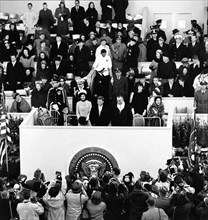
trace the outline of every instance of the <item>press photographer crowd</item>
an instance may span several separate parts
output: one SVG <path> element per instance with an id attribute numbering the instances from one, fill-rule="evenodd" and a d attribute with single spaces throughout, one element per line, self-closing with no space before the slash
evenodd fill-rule
<path id="1" fill-rule="evenodd" d="M 141 171 L 139 179 L 134 179 L 134 174 L 130 172 L 121 177 L 119 168 L 113 168 L 111 172 L 107 171 L 100 177 L 94 175 L 90 177 L 85 176 L 77 171 L 71 174 L 65 176 L 64 172 L 55 172 L 54 178 L 50 181 L 46 181 L 44 175 L 40 169 L 35 170 L 33 179 L 27 179 L 26 175 L 20 174 L 16 180 L 8 181 L 4 179 L 0 179 L 0 219 L 5 220 L 9 219 L 32 220 L 79 220 L 83 219 L 102 220 L 148 220 L 152 219 L 157 220 L 167 219 L 176 220 L 208 220 L 208 175 L 207 162 L 205 161 L 202 166 L 189 167 L 187 161 L 183 161 L 178 157 L 167 160 L 166 169 L 158 169 L 158 175 L 155 179 L 147 171 Z"/>

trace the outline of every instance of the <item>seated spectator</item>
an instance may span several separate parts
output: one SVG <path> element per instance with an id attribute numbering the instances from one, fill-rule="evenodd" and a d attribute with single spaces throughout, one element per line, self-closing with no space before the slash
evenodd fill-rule
<path id="1" fill-rule="evenodd" d="M 116 97 L 116 101 L 117 103 L 113 105 L 112 110 L 112 118 L 111 122 L 112 126 L 132 126 L 133 117 L 130 105 L 129 106 L 126 102 L 125 104 L 124 97 L 121 95 L 120 95 Z"/>
<path id="2" fill-rule="evenodd" d="M 201 82 L 205 82 L 204 81 L 208 83 L 208 69 L 206 68 L 202 70 L 199 75 L 196 76 L 194 80 L 193 86 L 195 91 L 200 90 L 201 88 Z"/>
<path id="3" fill-rule="evenodd" d="M 154 102 L 153 103 L 149 108 L 147 112 L 147 116 L 150 117 L 159 117 L 162 121 L 163 116 L 165 112 L 164 111 L 164 106 L 162 102 L 162 97 L 158 96 L 157 95 L 154 99 Z M 158 125 L 158 120 L 154 120 L 150 119 L 150 125 L 154 125 L 154 124 Z"/>
<path id="4" fill-rule="evenodd" d="M 40 77 L 40 78 L 42 86 L 42 89 L 46 91 L 47 95 L 49 90 L 52 86 L 49 81 L 47 76 L 43 75 Z"/>
<path id="5" fill-rule="evenodd" d="M 74 54 L 73 53 L 69 54 L 69 55 L 67 63 L 67 68 L 66 69 L 67 73 L 71 73 L 75 75 L 76 73 L 76 67 L 74 58 Z"/>
<path id="6" fill-rule="evenodd" d="M 97 99 L 97 103 L 92 105 L 92 108 L 90 114 L 90 121 L 92 126 L 108 126 L 111 120 L 110 117 L 110 113 L 111 115 L 110 109 L 107 103 L 106 104 L 103 96 L 98 96 Z"/>
<path id="7" fill-rule="evenodd" d="M 100 45 L 105 43 L 102 43 L 103 40 L 105 40 L 107 45 L 110 45 L 108 46 L 112 45 L 112 38 L 107 35 L 107 33 L 106 29 L 102 29 L 101 36 L 98 41 L 99 46 Z"/>
<path id="8" fill-rule="evenodd" d="M 54 60 L 49 69 L 49 79 L 50 79 L 54 76 L 52 75 L 57 75 L 58 77 L 63 76 L 65 77 L 67 72 L 67 68 L 65 64 L 66 64 L 63 59 L 62 57 L 58 56 L 54 58 Z"/>
<path id="9" fill-rule="evenodd" d="M 95 29 L 94 30 L 96 34 L 97 37 L 100 38 L 103 30 L 100 26 L 100 22 L 98 19 L 95 24 Z"/>
<path id="10" fill-rule="evenodd" d="M 128 71 L 126 72 L 126 76 L 128 84 L 128 101 L 131 102 L 131 100 L 133 93 L 135 89 L 135 81 L 137 73 L 138 72 L 137 69 L 135 69 L 131 67 L 130 67 Z"/>
<path id="11" fill-rule="evenodd" d="M 30 194 L 31 193 L 30 190 L 26 189 L 24 189 L 22 193 L 24 198 L 23 202 L 19 203 L 17 206 L 17 212 L 19 216 L 20 219 L 35 219 L 39 220 L 39 215 L 43 214 L 44 213 L 44 209 L 42 205 L 35 199 L 33 199 L 33 202 L 31 201 Z"/>
<path id="12" fill-rule="evenodd" d="M 31 106 L 34 107 L 38 108 L 41 107 L 46 108 L 47 97 L 47 93 L 46 90 L 45 90 L 41 87 L 41 83 L 37 81 L 36 80 L 35 85 L 36 88 L 32 91 L 31 96 Z"/>
<path id="13" fill-rule="evenodd" d="M 148 97 L 146 93 L 145 93 L 143 89 L 144 89 L 143 85 L 140 83 L 138 83 L 137 86 L 137 91 L 134 92 L 131 104 L 133 112 L 133 114 L 139 114 L 144 116 L 146 115 L 146 111 L 148 103 Z"/>
<path id="14" fill-rule="evenodd" d="M 199 75 L 202 70 L 202 64 L 201 64 L 197 55 L 194 55 L 192 58 L 193 63 L 190 65 L 190 84 L 194 85 L 193 84 L 194 80 L 196 77 L 197 76 Z"/>
<path id="15" fill-rule="evenodd" d="M 27 101 L 18 93 L 17 92 L 14 96 L 14 100 L 12 104 L 11 109 L 10 111 L 13 112 L 30 112 L 31 108 Z"/>
<path id="16" fill-rule="evenodd" d="M 163 85 L 160 79 L 158 78 L 160 77 L 155 76 L 154 78 L 153 76 L 153 80 L 151 84 L 150 82 L 149 91 L 150 97 L 161 96 L 163 96 L 164 92 L 164 90 Z"/>
<path id="17" fill-rule="evenodd" d="M 50 79 L 49 70 L 47 63 L 45 60 L 43 60 L 40 62 L 40 66 L 37 70 L 36 75 L 35 79 L 36 77 L 36 80 L 40 80 L 42 76 L 47 77 L 45 78 Z"/>
<path id="18" fill-rule="evenodd" d="M 192 85 L 189 81 L 186 81 L 182 78 L 184 77 L 180 77 L 178 81 L 179 85 L 179 94 L 178 92 L 179 97 L 193 97 L 194 95 L 194 89 Z"/>
<path id="19" fill-rule="evenodd" d="M 155 202 L 153 198 L 149 197 L 147 201 L 148 207 L 148 211 L 144 212 L 142 216 L 141 220 L 149 220 L 150 218 L 159 219 L 167 220 L 169 219 L 167 215 L 164 211 L 164 210 L 160 208 L 156 208 L 155 206 Z M 158 216 L 158 218 L 155 217 Z"/>
<path id="20" fill-rule="evenodd" d="M 9 62 L 10 60 L 11 55 L 16 54 L 17 54 L 17 51 L 13 45 L 12 46 L 8 39 L 4 39 L 2 48 L 1 49 L 0 58 L 2 59 L 0 60 L 3 64 L 3 62 Z"/>
<path id="21" fill-rule="evenodd" d="M 37 35 L 33 43 L 33 47 L 37 50 L 39 47 L 40 49 L 40 45 L 43 40 L 45 42 L 47 47 L 50 47 L 50 42 L 48 38 L 47 40 L 45 33 L 42 31 L 40 31 L 38 35 L 38 37 Z M 50 37 L 50 34 L 49 35 Z"/>
<path id="22" fill-rule="evenodd" d="M 92 106 L 91 102 L 86 99 L 87 97 L 87 93 L 84 89 L 83 91 L 80 91 L 79 96 L 80 102 L 79 100 L 76 104 L 76 115 L 80 126 L 81 125 L 90 125 L 90 123 L 89 119 Z"/>
<path id="23" fill-rule="evenodd" d="M 201 54 L 201 45 L 198 41 L 197 43 L 197 37 L 196 35 L 192 35 L 191 37 L 191 41 L 188 45 L 188 56 L 189 60 L 191 60 L 193 56 L 193 55 L 197 55 L 199 58 Z"/>
<path id="24" fill-rule="evenodd" d="M 151 83 L 154 77 L 157 76 L 158 63 L 162 61 L 162 52 L 161 50 L 157 50 L 155 56 L 149 66 L 149 70 L 150 68 L 152 72 L 151 71 L 150 82 Z"/>
<path id="25" fill-rule="evenodd" d="M 59 83 L 60 87 L 64 87 L 62 88 L 64 89 L 67 96 L 67 97 L 70 96 L 71 92 L 70 90 L 70 86 L 66 83 L 66 80 L 64 76 L 60 76 L 59 79 Z"/>
<path id="26" fill-rule="evenodd" d="M 34 68 L 34 57 L 30 55 L 29 50 L 26 46 L 22 51 L 19 59 L 19 62 L 21 62 L 25 70 L 26 69 L 31 67 Z"/>
<path id="27" fill-rule="evenodd" d="M 86 207 L 89 212 L 90 219 L 91 218 L 98 218 L 103 219 L 104 211 L 106 209 L 106 205 L 104 201 L 103 203 L 101 196 L 101 192 L 99 191 L 95 191 L 92 195 L 90 200 L 87 201 L 86 206 Z"/>
<path id="28" fill-rule="evenodd" d="M 45 44 L 47 43 L 43 40 L 44 41 L 40 41 L 40 45 L 39 46 L 36 50 L 36 58 L 40 56 L 38 55 L 43 52 L 46 54 L 47 58 L 51 57 L 50 56 L 50 47 Z"/>
<path id="29" fill-rule="evenodd" d="M 174 80 L 173 78 L 169 78 L 168 80 L 169 81 L 163 84 L 164 92 L 164 97 L 180 97 L 179 90 L 179 83 L 175 81 Z"/>

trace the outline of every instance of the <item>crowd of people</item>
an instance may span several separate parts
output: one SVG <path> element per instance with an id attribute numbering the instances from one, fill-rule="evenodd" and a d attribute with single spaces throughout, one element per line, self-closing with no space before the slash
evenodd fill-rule
<path id="1" fill-rule="evenodd" d="M 37 17 L 34 11 L 32 3 L 28 3 L 28 11 L 24 13 L 22 20 L 25 26 L 25 32 L 17 32 L 16 23 L 11 23 L 7 32 L 0 23 L 0 63 L 8 63 L 5 70 L 0 66 L 1 79 L 5 89 L 15 91 L 24 88 L 27 92 L 31 91 L 31 107 L 44 107 L 58 111 L 60 115 L 59 125 L 63 124 L 65 120 L 63 115 L 68 113 L 69 109 L 66 97 L 69 96 L 73 97 L 73 113 L 77 114 L 78 123 L 82 125 L 120 125 L 127 126 L 132 125 L 133 115 L 138 114 L 143 116 L 163 118 L 165 112 L 161 97 L 195 97 L 195 106 L 197 113 L 208 113 L 208 99 L 205 93 L 201 91 L 202 86 L 206 91 L 208 80 L 208 36 L 204 34 L 202 28 L 198 25 L 196 20 L 191 20 L 192 27 L 182 36 L 179 29 L 173 29 L 173 36 L 168 44 L 166 34 L 161 28 L 162 19 L 157 20 L 155 25 L 150 26 L 151 31 L 144 40 L 140 37 L 141 33 L 132 20 L 126 28 L 122 25 L 125 21 L 125 11 L 128 5 L 128 1 L 101 1 L 102 13 L 100 22 L 98 18 L 98 14 L 93 2 L 90 2 L 87 10 L 81 6 L 79 0 L 75 0 L 75 6 L 70 10 L 65 6 L 65 2 L 61 1 L 59 7 L 55 11 L 54 15 L 45 2 Z M 149 80 L 138 66 L 139 62 L 150 61 L 151 74 Z M 54 21 L 57 21 L 56 35 L 53 39 L 50 34 L 54 28 Z M 116 14 L 114 21 L 108 11 L 114 9 Z M 179 68 L 176 68 L 176 62 L 182 62 Z M 112 22 L 117 22 L 117 27 L 112 27 Z M 104 105 L 107 113 L 101 113 Z M 105 28 L 101 27 L 101 21 L 105 23 Z M 104 115 L 110 112 L 110 119 Z M 73 31 L 68 31 L 71 23 Z M 203 108 L 199 107 L 203 101 Z"/>
<path id="2" fill-rule="evenodd" d="M 122 176 L 121 177 L 119 168 L 115 167 L 110 171 L 106 171 L 102 176 L 93 175 L 88 177 L 77 171 L 65 176 L 64 172 L 56 172 L 52 181 L 46 181 L 44 175 L 40 169 L 35 170 L 33 179 L 27 179 L 27 176 L 22 174 L 15 179 L 8 181 L 0 178 L 0 218 L 4 220 L 17 217 L 21 220 L 28 219 L 33 220 L 75 220 L 80 219 L 103 220 L 147 220 L 151 219 L 158 220 L 165 219 L 178 220 L 204 220 L 208 218 L 208 194 L 207 161 L 201 166 L 188 167 L 188 163 L 177 158 L 167 160 L 167 168 L 158 170 L 158 175 L 155 179 L 146 171 L 141 171 L 139 178 L 135 180 L 132 171 Z"/>

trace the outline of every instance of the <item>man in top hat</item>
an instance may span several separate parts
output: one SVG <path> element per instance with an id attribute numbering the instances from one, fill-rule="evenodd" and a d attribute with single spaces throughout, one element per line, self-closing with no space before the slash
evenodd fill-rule
<path id="1" fill-rule="evenodd" d="M 119 35 L 117 38 L 116 36 L 116 41 L 111 47 L 112 50 L 111 51 L 112 56 L 113 70 L 117 68 L 122 69 L 124 65 L 127 52 L 127 48 L 126 44 L 122 43 L 122 39 Z"/>
<path id="2" fill-rule="evenodd" d="M 159 20 L 156 20 L 157 29 L 156 30 L 158 31 L 158 35 L 163 36 L 165 42 L 167 39 L 165 32 L 166 31 L 161 30 L 160 27 L 162 23 L 162 19 L 157 19 Z"/>
<path id="3" fill-rule="evenodd" d="M 58 117 L 57 125 L 64 125 L 64 114 L 67 114 L 68 112 L 68 103 L 66 94 L 63 88 L 61 87 L 59 87 L 58 76 L 56 75 L 54 75 L 51 81 L 52 87 L 48 92 L 47 103 L 47 108 L 50 110 L 57 111 Z"/>
<path id="4" fill-rule="evenodd" d="M 86 46 L 85 46 L 83 41 L 80 39 L 78 39 L 77 42 L 77 47 L 75 49 L 74 54 L 75 64 L 76 72 L 76 76 L 78 76 L 85 77 L 88 73 L 90 70 L 89 65 L 90 53 L 90 49 Z"/>
<path id="5" fill-rule="evenodd" d="M 196 113 L 206 113 L 207 115 L 208 111 L 208 97 L 207 82 L 205 81 L 203 81 L 199 84 L 201 85 L 201 89 L 195 92 L 194 97 L 194 108 L 196 109 Z"/>
<path id="6" fill-rule="evenodd" d="M 174 29 L 172 32 L 172 37 L 169 42 L 170 47 L 172 47 L 173 43 L 174 45 L 176 41 L 175 40 L 175 36 L 179 34 L 180 31 L 178 29 Z"/>
<path id="7" fill-rule="evenodd" d="M 183 58 L 188 56 L 187 52 L 188 54 L 187 47 L 182 43 L 183 39 L 182 35 L 178 35 L 180 34 L 176 35 L 175 36 L 175 43 L 171 45 L 171 49 L 170 51 L 171 55 L 170 53 L 171 59 L 173 59 L 176 63 L 178 60 L 178 62 L 182 60 Z"/>

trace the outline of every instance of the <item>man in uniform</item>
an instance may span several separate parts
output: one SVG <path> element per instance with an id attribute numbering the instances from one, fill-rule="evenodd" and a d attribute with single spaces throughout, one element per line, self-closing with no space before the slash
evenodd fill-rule
<path id="1" fill-rule="evenodd" d="M 61 87 L 59 87 L 58 80 L 58 76 L 56 75 L 54 75 L 51 82 L 52 86 L 53 87 L 49 90 L 47 100 L 47 105 L 48 109 L 52 110 L 53 113 L 55 114 L 51 116 L 55 117 L 53 116 L 56 114 L 58 114 L 58 118 L 57 125 L 63 125 L 64 123 L 64 114 L 67 114 L 68 112 L 68 103 L 66 94 L 63 88 Z"/>

